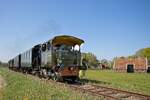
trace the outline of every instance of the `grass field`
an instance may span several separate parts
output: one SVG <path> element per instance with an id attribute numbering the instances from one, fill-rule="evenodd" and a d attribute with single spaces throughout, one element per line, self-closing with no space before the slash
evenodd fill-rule
<path id="1" fill-rule="evenodd" d="M 56 86 L 55 84 L 44 82 L 46 81 L 42 81 L 39 79 L 31 76 L 27 76 L 17 72 L 11 71 L 6 68 L 1 68 L 0 66 L 0 76 L 3 77 L 6 83 L 6 86 L 1 89 L 0 90 L 0 99 L 5 100 L 94 100 L 103 99 L 101 98 L 96 97 L 81 93 L 78 91 L 74 91 L 69 88 L 62 86 Z M 107 86 L 112 87 L 119 88 L 131 91 L 133 91 L 150 95 L 150 74 L 144 73 L 120 73 L 114 72 L 110 70 L 88 70 L 84 79 L 83 80 L 83 81 L 87 81 L 87 78 L 89 82 Z"/>
<path id="2" fill-rule="evenodd" d="M 56 85 L 51 83 L 47 83 L 42 81 L 38 78 L 32 77 L 34 76 L 29 76 L 23 75 L 23 74 L 8 70 L 7 68 L 1 68 L 0 66 L 0 76 L 1 76 L 5 79 L 6 85 L 6 86 L 1 89 L 0 90 L 0 99 L 5 100 L 98 100 L 101 98 L 96 97 L 81 93 L 78 91 L 74 91 L 69 88 L 62 86 L 56 86 Z"/>
<path id="3" fill-rule="evenodd" d="M 150 74 L 146 73 L 121 73 L 115 72 L 111 70 L 88 70 L 87 72 L 86 70 L 86 75 L 84 79 L 84 81 L 90 80 L 90 82 L 98 84 L 112 87 L 119 88 L 126 90 L 137 92 L 150 95 Z"/>

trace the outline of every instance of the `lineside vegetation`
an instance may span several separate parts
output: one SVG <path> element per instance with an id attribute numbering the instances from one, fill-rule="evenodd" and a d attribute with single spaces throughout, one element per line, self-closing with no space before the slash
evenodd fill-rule
<path id="1" fill-rule="evenodd" d="M 82 93 L 78 91 L 73 91 L 72 89 L 62 86 L 58 86 L 52 83 L 47 83 L 46 81 L 42 81 L 38 78 L 33 77 L 28 75 L 29 76 L 24 75 L 21 73 L 16 72 L 9 70 L 6 68 L 4 68 L 0 67 L 0 76 L 1 76 L 5 79 L 6 83 L 6 86 L 1 89 L 0 93 L 1 98 L 0 99 L 5 100 L 98 100 L 102 98 L 92 96 L 87 94 Z"/>
<path id="2" fill-rule="evenodd" d="M 122 73 L 116 72 L 112 70 L 87 70 L 84 79 L 83 77 L 83 81 L 85 81 L 98 84 L 106 86 L 108 86 L 121 89 L 131 91 L 137 92 L 145 94 L 150 95 L 150 74 L 146 73 Z"/>

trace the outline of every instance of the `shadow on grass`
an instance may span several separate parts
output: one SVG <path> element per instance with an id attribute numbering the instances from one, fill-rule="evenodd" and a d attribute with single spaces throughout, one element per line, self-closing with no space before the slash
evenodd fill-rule
<path id="1" fill-rule="evenodd" d="M 101 81 L 97 80 L 85 79 L 83 79 L 79 80 L 85 83 L 90 83 L 99 84 L 108 85 L 112 83 Z"/>

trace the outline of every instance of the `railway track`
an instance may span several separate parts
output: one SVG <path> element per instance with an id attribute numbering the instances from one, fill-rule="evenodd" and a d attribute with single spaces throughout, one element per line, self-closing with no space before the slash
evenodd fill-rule
<path id="1" fill-rule="evenodd" d="M 111 88 L 110 88 L 102 86 L 89 84 L 84 84 L 86 85 L 70 85 L 71 88 L 77 89 L 82 91 L 85 92 L 89 93 L 93 95 L 102 96 L 108 99 L 115 100 L 150 100 L 150 96 L 137 93 L 127 91 Z"/>
<path id="2" fill-rule="evenodd" d="M 73 83 L 74 82 L 68 82 L 68 80 L 65 84 L 65 82 L 56 82 L 52 80 L 45 79 L 41 79 L 41 80 L 52 83 L 56 84 L 57 85 L 64 86 L 74 89 L 72 90 L 80 91 L 84 93 L 86 93 L 90 94 L 94 96 L 104 97 L 108 100 L 150 100 L 150 95 L 146 95 L 138 93 L 126 91 L 118 89 L 108 87 L 97 85 L 85 83 L 78 81 L 77 81 Z M 33 76 L 32 74 L 31 76 Z"/>
<path id="3" fill-rule="evenodd" d="M 86 93 L 96 96 L 103 97 L 108 100 L 150 100 L 150 96 L 148 95 L 141 94 L 133 92 L 126 91 L 118 89 L 108 87 L 96 85 L 83 83 L 81 82 L 72 83 L 66 84 L 67 83 L 54 82 L 54 83 L 61 85 L 63 85 L 71 88 L 75 90 L 80 91 L 84 93 Z M 54 81 L 51 81 L 49 82 L 53 82 Z"/>

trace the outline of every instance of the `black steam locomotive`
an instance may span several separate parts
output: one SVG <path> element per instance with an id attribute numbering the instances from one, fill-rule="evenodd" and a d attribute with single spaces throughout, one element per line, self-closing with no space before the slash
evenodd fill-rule
<path id="1" fill-rule="evenodd" d="M 68 79 L 75 80 L 78 78 L 80 69 L 85 69 L 85 66 L 81 66 L 81 56 L 80 45 L 85 42 L 84 41 L 78 38 L 71 36 L 63 35 L 61 36 L 57 36 L 50 40 L 42 44 L 39 44 L 33 47 L 25 52 L 20 54 L 14 58 L 10 60 L 9 61 L 9 68 L 15 70 L 20 71 L 25 73 L 29 73 L 40 76 L 41 77 L 51 78 L 56 81 L 60 81 L 64 79 Z"/>

